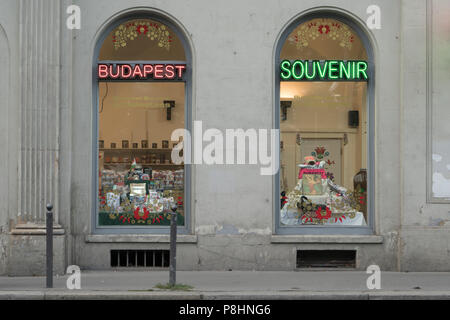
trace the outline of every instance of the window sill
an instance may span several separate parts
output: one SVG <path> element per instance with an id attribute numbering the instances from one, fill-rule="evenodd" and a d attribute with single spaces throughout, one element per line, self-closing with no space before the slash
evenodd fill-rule
<path id="1" fill-rule="evenodd" d="M 278 243 L 282 244 L 293 243 L 320 243 L 341 244 L 345 243 L 356 244 L 361 243 L 374 244 L 378 244 L 383 243 L 383 237 L 376 235 L 272 235 L 271 239 L 271 243 Z"/>
<path id="2" fill-rule="evenodd" d="M 170 243 L 170 239 L 169 235 L 125 235 L 118 234 L 114 235 L 87 235 L 84 242 L 91 243 Z M 186 235 L 178 234 L 177 237 L 177 243 L 197 243 L 197 235 Z"/>

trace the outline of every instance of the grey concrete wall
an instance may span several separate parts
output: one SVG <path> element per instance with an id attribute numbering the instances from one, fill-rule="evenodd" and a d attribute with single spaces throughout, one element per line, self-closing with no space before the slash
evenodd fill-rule
<path id="1" fill-rule="evenodd" d="M 18 51 L 19 53 L 19 21 L 17 20 L 18 12 L 18 2 L 13 0 L 2 1 L 2 10 L 0 10 L 0 68 L 2 71 L 0 74 L 0 128 L 2 133 L 0 139 L 0 147 L 2 151 L 0 154 L 0 225 L 0 274 L 6 273 L 8 264 L 9 248 L 9 238 L 8 234 L 17 212 L 17 160 L 19 144 L 18 143 L 20 137 L 18 126 L 18 118 L 19 76 L 17 71 L 19 62 Z"/>
<path id="2" fill-rule="evenodd" d="M 85 243 L 85 237 L 92 229 L 90 217 L 94 203 L 91 198 L 92 186 L 92 147 L 87 141 L 92 141 L 92 98 L 91 71 L 94 47 L 99 34 L 108 23 L 121 14 L 141 7 L 163 13 L 187 32 L 193 51 L 193 120 L 203 120 L 204 128 L 271 128 L 273 123 L 274 65 L 274 53 L 277 39 L 284 28 L 303 12 L 312 8 L 333 6 L 339 12 L 347 15 L 363 25 L 367 17 L 366 9 L 373 1 L 301 1 L 266 2 L 262 6 L 260 1 L 229 1 L 225 2 L 191 1 L 187 7 L 186 3 L 158 1 L 79 1 L 83 17 L 82 29 L 74 32 L 73 71 L 72 144 L 71 175 L 73 224 L 71 229 L 76 247 L 73 262 L 88 268 L 108 265 L 108 249 L 121 247 L 134 248 L 143 247 L 142 244 Z M 385 188 L 385 186 L 401 186 L 400 149 L 400 50 L 401 14 L 399 1 L 379 1 L 383 16 L 383 28 L 372 32 L 367 30 L 375 48 L 376 80 L 376 165 L 381 169 L 376 171 L 376 197 L 375 201 L 376 233 L 384 237 L 384 243 L 364 243 L 328 244 L 319 241 L 305 244 L 302 240 L 288 244 L 272 244 L 274 213 L 272 209 L 274 198 L 272 177 L 260 175 L 258 166 L 210 166 L 196 165 L 193 171 L 192 232 L 198 236 L 198 244 L 181 244 L 179 266 L 184 269 L 293 269 L 295 262 L 295 250 L 305 248 L 353 248 L 358 250 L 358 268 L 365 268 L 368 264 L 376 263 L 386 270 L 396 270 L 398 266 L 398 235 L 400 220 L 401 188 Z M 93 254 L 97 256 L 96 262 L 91 261 Z"/>
<path id="3" fill-rule="evenodd" d="M 377 264 L 384 270 L 424 271 L 449 270 L 449 205 L 426 202 L 427 173 L 427 120 L 426 69 L 426 19 L 425 0 L 343 1 L 291 0 L 281 1 L 240 1 L 214 2 L 205 0 L 189 1 L 122 0 L 74 1 L 60 1 L 60 56 L 59 118 L 60 168 L 58 180 L 58 219 L 66 233 L 58 246 L 64 252 L 62 265 L 77 264 L 83 268 L 98 269 L 109 268 L 109 249 L 167 249 L 168 244 L 153 236 L 145 236 L 145 242 L 136 242 L 116 236 L 115 244 L 106 240 L 86 241 L 86 237 L 92 233 L 91 214 L 95 204 L 92 198 L 92 152 L 93 134 L 92 69 L 94 48 L 101 31 L 112 21 L 122 14 L 140 9 L 163 14 L 185 32 L 193 53 L 192 120 L 203 120 L 204 128 L 272 128 L 274 119 L 274 56 L 277 40 L 284 28 L 299 15 L 313 9 L 330 8 L 353 19 L 362 26 L 367 18 L 366 7 L 376 3 L 381 9 L 382 29 L 365 31 L 373 42 L 376 68 L 375 87 L 375 237 L 332 236 L 275 236 L 273 202 L 278 200 L 273 191 L 273 177 L 260 175 L 258 166 L 194 166 L 192 173 L 191 233 L 197 236 L 196 243 L 180 243 L 178 251 L 178 265 L 181 270 L 291 270 L 295 268 L 295 251 L 301 249 L 357 249 L 357 269 L 363 269 L 371 264 Z M 7 204 L 0 198 L 0 274 L 6 272 L 5 252 L 17 251 L 16 257 L 24 256 L 19 249 L 30 243 L 27 237 L 20 246 L 7 234 L 17 221 L 20 196 L 17 183 L 19 133 L 19 78 L 16 72 L 20 54 L 18 1 L 2 2 L 0 13 L 0 48 L 9 47 L 9 63 L 2 54 L 0 64 L 10 64 L 8 94 L 0 85 L 1 94 L 10 98 L 0 105 L 8 120 L 0 118 L 2 129 L 8 127 L 9 136 L 0 138 L 1 147 L 5 145 L 9 154 L 0 153 L 0 161 L 7 164 L 0 172 L 9 178 L 0 182 L 0 197 L 7 197 Z M 68 31 L 65 27 L 65 8 L 72 3 L 80 5 L 82 16 L 81 30 Z M 40 256 L 27 261 L 39 267 Z M 19 264 L 15 257 L 9 265 L 11 270 Z M 42 249 L 40 239 L 36 244 L 36 252 Z M 2 73 L 0 83 L 8 81 Z"/>
<path id="4" fill-rule="evenodd" d="M 7 261 L 6 263 L 8 247 L 7 237 L 8 227 L 8 179 L 0 179 L 0 274 L 4 274 L 6 269 Z M 0 128 L 7 128 L 8 124 L 9 88 L 8 82 L 9 80 L 8 72 L 2 72 L 0 75 L 0 96 L 6 98 L 0 106 L 0 114 L 5 115 L 0 118 Z M 4 30 L 0 25 L 0 51 L 3 55 L 0 55 L 0 70 L 8 70 L 9 60 L 9 44 Z M 0 147 L 3 151 L 8 149 L 8 133 L 0 135 Z M 4 177 L 8 177 L 8 167 L 6 166 L 0 168 L 0 176 Z M 2 152 L 0 162 L 6 161 L 8 164 L 8 153 Z"/>
<path id="5" fill-rule="evenodd" d="M 42 274 L 41 261 L 45 243 L 42 230 L 45 219 L 45 203 L 52 202 L 56 208 L 54 221 L 58 223 L 58 186 L 56 182 L 58 175 L 59 103 L 59 47 L 59 17 L 59 1 L 53 0 L 31 1 L 27 0 L 13 1 L 2 1 L 0 13 L 0 39 L 2 72 L 1 79 L 1 122 L 2 136 L 0 141 L 3 152 L 1 153 L 0 212 L 0 273 L 17 274 Z M 55 257 L 65 257 L 64 237 L 60 237 L 61 241 L 56 240 Z"/>
<path id="6" fill-rule="evenodd" d="M 403 184 L 403 190 L 401 220 L 401 250 L 400 255 L 402 270 L 407 271 L 450 271 L 450 203 L 433 203 L 427 200 L 427 186 L 431 186 L 431 176 L 427 174 L 427 167 L 432 160 L 432 154 L 428 152 L 431 141 L 426 138 L 432 128 L 427 126 L 427 122 L 432 106 L 428 100 L 427 84 L 427 73 L 431 71 L 427 65 L 427 28 L 431 28 L 427 20 L 427 7 L 425 1 L 416 0 L 412 1 L 402 1 L 402 52 L 401 56 L 402 72 L 402 147 L 401 151 Z"/>
<path id="7" fill-rule="evenodd" d="M 45 235 L 27 235 L 21 234 L 19 235 L 11 235 L 9 241 L 9 246 L 10 252 L 8 264 L 7 274 L 11 276 L 42 276 L 46 274 L 46 239 Z M 53 242 L 54 253 L 53 260 L 53 273 L 56 275 L 61 275 L 65 273 L 65 239 L 64 235 L 55 235 Z"/>

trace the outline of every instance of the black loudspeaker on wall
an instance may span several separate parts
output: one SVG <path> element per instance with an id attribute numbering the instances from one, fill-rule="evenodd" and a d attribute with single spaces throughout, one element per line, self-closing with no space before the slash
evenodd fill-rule
<path id="1" fill-rule="evenodd" d="M 357 128 L 359 125 L 359 112 L 357 111 L 349 111 L 348 114 L 348 126 L 353 128 Z"/>

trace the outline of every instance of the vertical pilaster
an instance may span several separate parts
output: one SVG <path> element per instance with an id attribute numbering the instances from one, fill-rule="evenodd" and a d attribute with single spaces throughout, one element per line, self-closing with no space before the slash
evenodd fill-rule
<path id="1" fill-rule="evenodd" d="M 20 116 L 19 121 L 20 131 L 19 167 L 18 174 L 18 206 L 17 227 L 23 224 L 43 225 L 45 221 L 45 209 L 46 203 L 53 203 L 55 210 L 55 222 L 58 223 L 58 187 L 59 141 L 60 64 L 60 0 L 20 0 L 20 88 Z"/>

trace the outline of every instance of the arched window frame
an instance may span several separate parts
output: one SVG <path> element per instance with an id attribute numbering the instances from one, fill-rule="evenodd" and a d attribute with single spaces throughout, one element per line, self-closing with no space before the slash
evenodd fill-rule
<path id="1" fill-rule="evenodd" d="M 155 63 L 183 63 L 187 66 L 181 81 L 185 83 L 185 129 L 191 132 L 192 122 L 192 54 L 191 45 L 185 32 L 182 32 L 183 28 L 164 15 L 156 12 L 145 11 L 126 13 L 115 19 L 104 28 L 97 39 L 94 48 L 92 70 L 92 111 L 93 127 L 92 159 L 93 163 L 92 180 L 92 191 L 91 195 L 93 202 L 91 217 L 91 232 L 95 234 L 169 234 L 170 230 L 170 226 L 147 226 L 143 227 L 123 226 L 118 227 L 98 225 L 98 210 L 99 206 L 98 191 L 99 181 L 98 172 L 99 168 L 98 161 L 99 155 L 98 151 L 99 121 L 98 113 L 99 107 L 99 84 L 97 72 L 97 67 L 98 63 L 127 63 L 131 64 L 144 63 L 150 64 Z M 171 29 L 180 40 L 184 49 L 185 57 L 185 61 L 163 60 L 99 60 L 100 49 L 103 43 L 110 33 L 110 32 L 123 23 L 134 19 L 149 19 L 165 25 Z M 185 222 L 184 226 L 178 226 L 177 232 L 181 234 L 191 234 L 191 201 L 192 187 L 191 178 L 192 174 L 190 164 L 184 164 L 184 204 Z M 149 82 L 169 82 L 173 80 L 160 80 L 148 79 Z"/>
<path id="2" fill-rule="evenodd" d="M 375 228 L 375 211 L 374 207 L 375 193 L 375 93 L 375 65 L 373 41 L 363 23 L 359 23 L 356 18 L 350 17 L 349 15 L 333 9 L 319 9 L 306 13 L 302 14 L 289 23 L 284 29 L 278 39 L 276 44 L 274 56 L 274 81 L 275 85 L 274 96 L 274 128 L 280 130 L 280 65 L 281 61 L 280 56 L 282 48 L 289 36 L 293 31 L 299 25 L 312 19 L 323 18 L 327 18 L 337 20 L 351 27 L 361 40 L 366 50 L 368 67 L 368 76 L 366 101 L 368 121 L 367 122 L 367 167 L 368 171 L 367 194 L 367 209 L 368 215 L 367 226 L 354 226 L 350 227 L 340 226 L 319 226 L 313 225 L 291 226 L 280 226 L 280 181 L 281 159 L 279 156 L 279 165 L 280 169 L 274 177 L 273 184 L 274 193 L 273 220 L 275 233 L 281 235 L 298 234 L 323 235 L 330 234 L 369 235 L 374 234 Z"/>

